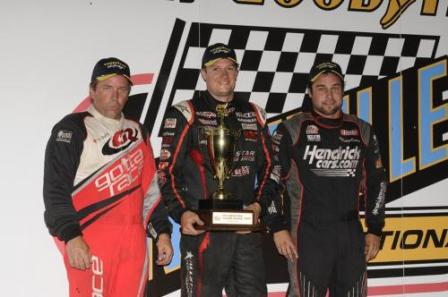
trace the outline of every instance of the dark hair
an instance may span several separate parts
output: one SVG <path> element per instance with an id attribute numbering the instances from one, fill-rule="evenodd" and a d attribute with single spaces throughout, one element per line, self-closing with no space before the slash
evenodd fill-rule
<path id="1" fill-rule="evenodd" d="M 93 90 L 96 90 L 96 88 L 99 82 L 98 80 L 93 80 L 95 81 L 91 81 L 89 84 L 89 88 Z M 129 81 L 128 79 L 129 92 L 130 92 L 132 85 Z"/>
<path id="2" fill-rule="evenodd" d="M 94 90 L 96 90 L 97 84 L 98 86 L 98 81 L 96 80 L 92 81 L 91 81 L 89 85 L 90 88 Z"/>

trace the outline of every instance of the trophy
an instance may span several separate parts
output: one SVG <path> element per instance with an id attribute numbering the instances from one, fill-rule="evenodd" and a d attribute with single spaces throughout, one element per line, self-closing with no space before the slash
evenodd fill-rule
<path id="1" fill-rule="evenodd" d="M 225 126 L 224 120 L 227 114 L 225 105 L 217 105 L 216 109 L 218 121 L 218 126 L 215 128 L 208 128 L 204 129 L 204 133 L 207 139 L 207 148 L 211 165 L 217 185 L 216 191 L 207 199 L 200 199 L 198 213 L 200 217 L 204 222 L 204 226 L 197 226 L 198 229 L 204 229 L 210 231 L 219 231 L 230 230 L 228 231 L 258 230 L 259 226 L 255 220 L 253 211 L 243 209 L 243 202 L 226 191 L 224 184 L 225 180 L 229 178 L 233 169 L 232 165 L 234 160 L 235 143 L 240 134 L 240 131 L 231 130 Z"/>

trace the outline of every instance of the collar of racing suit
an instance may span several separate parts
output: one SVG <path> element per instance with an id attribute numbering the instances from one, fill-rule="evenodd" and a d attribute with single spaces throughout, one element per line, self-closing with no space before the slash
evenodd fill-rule
<path id="1" fill-rule="evenodd" d="M 119 129 L 123 126 L 125 118 L 122 112 L 121 115 L 120 119 L 115 119 L 109 118 L 100 113 L 94 106 L 92 103 L 92 106 L 91 104 L 87 110 L 88 114 L 89 113 L 95 118 L 100 121 L 101 124 L 108 130 L 114 130 Z"/>
<path id="2" fill-rule="evenodd" d="M 323 117 L 315 112 L 316 111 L 312 110 L 311 113 L 314 119 L 318 125 L 329 128 L 337 128 L 341 126 L 343 122 L 343 114 L 341 111 L 341 115 L 340 117 L 336 119 L 332 119 Z"/>
<path id="3" fill-rule="evenodd" d="M 207 91 L 204 91 L 200 93 L 202 93 L 202 96 L 206 104 L 211 110 L 215 111 L 218 104 L 222 104 L 224 103 L 216 99 Z M 227 103 L 226 108 L 232 107 L 234 104 L 235 97 L 233 100 Z"/>

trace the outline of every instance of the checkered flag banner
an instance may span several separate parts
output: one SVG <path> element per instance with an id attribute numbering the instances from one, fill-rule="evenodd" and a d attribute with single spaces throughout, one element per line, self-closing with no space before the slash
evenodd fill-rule
<path id="1" fill-rule="evenodd" d="M 346 91 L 362 86 L 369 86 L 379 79 L 390 76 L 410 67 L 423 65 L 434 58 L 439 40 L 439 36 L 430 36 L 403 34 L 367 33 L 363 32 L 297 29 L 197 23 L 192 23 L 188 29 L 184 30 L 185 22 L 178 20 L 171 41 L 171 51 L 184 45 L 181 55 L 169 95 L 165 108 L 180 101 L 191 98 L 196 91 L 205 90 L 205 84 L 200 75 L 202 53 L 208 45 L 218 42 L 226 43 L 235 49 L 240 66 L 240 70 L 235 91 L 238 98 L 256 103 L 265 109 L 269 119 L 300 107 L 306 92 L 309 71 L 314 63 L 329 60 L 339 63 L 345 75 Z M 177 34 L 178 47 L 173 44 Z"/>

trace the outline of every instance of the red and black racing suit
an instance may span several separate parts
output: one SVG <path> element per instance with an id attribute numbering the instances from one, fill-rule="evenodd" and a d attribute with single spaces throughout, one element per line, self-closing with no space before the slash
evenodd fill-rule
<path id="1" fill-rule="evenodd" d="M 44 184 L 45 222 L 63 255 L 69 281 L 70 297 L 79 296 L 142 297 L 147 279 L 148 269 L 148 261 L 146 243 L 146 228 L 155 237 L 161 233 L 171 233 L 171 227 L 163 203 L 161 203 L 154 158 L 148 137 L 138 123 L 124 118 L 117 120 L 105 118 L 92 105 L 87 112 L 75 113 L 67 116 L 55 125 L 47 145 L 45 159 Z M 73 268 L 69 265 L 64 244 L 78 235 L 82 235 L 92 254 L 92 264 L 90 269 L 80 270 Z"/>
<path id="2" fill-rule="evenodd" d="M 180 102 L 169 109 L 162 125 L 162 147 L 160 157 L 159 170 L 162 195 L 173 218 L 178 224 L 184 211 L 197 209 L 199 199 L 208 199 L 216 189 L 217 183 L 214 179 L 207 149 L 207 140 L 202 132 L 204 127 L 216 127 L 218 123 L 216 112 L 217 101 L 207 92 L 202 92 L 191 100 Z M 257 232 L 243 235 L 232 232 L 207 232 L 198 236 L 181 235 L 182 296 L 222 296 L 222 290 L 229 278 L 233 279 L 237 296 L 263 296 L 267 295 L 265 270 L 262 252 L 262 234 Z M 242 133 L 236 143 L 233 170 L 230 178 L 225 181 L 224 187 L 233 197 L 241 199 L 246 206 L 257 201 L 261 206 L 264 223 L 274 232 L 286 229 L 286 221 L 282 214 L 278 191 L 278 184 L 269 179 L 272 167 L 272 157 L 270 137 L 265 120 L 264 110 L 251 103 L 235 99 L 227 105 L 228 114 L 225 119 L 225 125 L 232 130 L 238 130 Z"/>
<path id="3" fill-rule="evenodd" d="M 366 223 L 369 233 L 380 235 L 384 224 L 384 205 L 386 188 L 385 173 L 382 163 L 377 140 L 372 128 L 369 124 L 353 116 L 344 114 L 340 119 L 325 119 L 312 112 L 305 112 L 281 123 L 272 137 L 273 147 L 276 160 L 281 164 L 274 169 L 274 173 L 280 175 L 286 189 L 285 194 L 290 204 L 291 232 L 297 242 L 299 258 L 297 263 L 290 263 L 290 273 L 291 279 L 289 296 L 324 296 L 328 287 L 332 296 L 366 296 L 366 266 L 364 252 L 364 236 L 358 213 L 359 195 L 362 191 L 366 198 L 365 211 Z"/>

